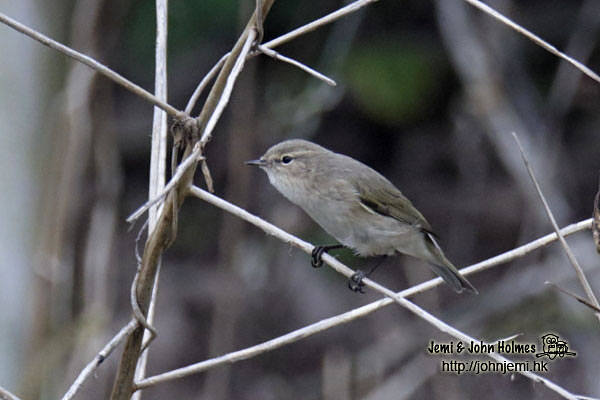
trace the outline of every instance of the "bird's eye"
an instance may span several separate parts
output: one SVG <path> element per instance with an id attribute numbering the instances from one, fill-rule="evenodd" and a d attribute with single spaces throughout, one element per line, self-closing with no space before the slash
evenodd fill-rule
<path id="1" fill-rule="evenodd" d="M 293 160 L 293 158 L 292 157 L 288 155 L 284 155 L 281 159 L 281 162 L 284 164 L 290 164 Z"/>

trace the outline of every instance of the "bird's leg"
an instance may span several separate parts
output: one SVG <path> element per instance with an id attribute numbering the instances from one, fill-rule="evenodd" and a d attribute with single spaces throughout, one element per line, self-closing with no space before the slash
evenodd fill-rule
<path id="1" fill-rule="evenodd" d="M 383 255 L 377 263 L 366 273 L 362 270 L 358 270 L 349 278 L 348 282 L 348 286 L 352 291 L 356 292 L 365 293 L 363 289 L 364 287 L 363 279 L 371 275 L 386 259 L 388 255 Z"/>
<path id="2" fill-rule="evenodd" d="M 343 248 L 344 246 L 340 244 L 335 245 L 317 246 L 312 250 L 311 257 L 311 264 L 313 268 L 317 268 L 321 267 L 323 263 L 322 258 L 323 253 L 328 253 L 330 250 Z"/>

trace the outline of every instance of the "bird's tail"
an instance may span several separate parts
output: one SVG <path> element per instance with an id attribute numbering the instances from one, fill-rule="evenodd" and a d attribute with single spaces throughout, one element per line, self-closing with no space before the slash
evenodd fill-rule
<path id="1" fill-rule="evenodd" d="M 460 273 L 454 265 L 448 260 L 432 235 L 427 232 L 427 240 L 426 241 L 432 257 L 429 265 L 434 272 L 438 275 L 454 290 L 459 293 L 466 289 L 467 290 L 477 294 L 478 292 L 470 282 L 463 276 Z"/>

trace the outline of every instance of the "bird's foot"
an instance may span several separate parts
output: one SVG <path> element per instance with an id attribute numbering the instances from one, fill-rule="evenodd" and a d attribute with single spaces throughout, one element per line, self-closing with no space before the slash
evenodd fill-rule
<path id="1" fill-rule="evenodd" d="M 323 262 L 322 257 L 323 253 L 327 251 L 327 246 L 318 246 L 313 248 L 311 255 L 311 266 L 314 268 L 318 268 L 322 266 Z"/>
<path id="2" fill-rule="evenodd" d="M 322 255 L 329 252 L 331 250 L 343 248 L 344 246 L 340 244 L 332 245 L 318 246 L 314 247 L 311 253 L 311 263 L 312 267 L 317 268 L 321 267 L 323 264 Z"/>
<path id="3" fill-rule="evenodd" d="M 355 292 L 363 293 L 364 294 L 365 293 L 364 288 L 365 284 L 361 281 L 368 275 L 363 271 L 361 270 L 357 270 L 349 279 L 348 281 L 348 285 L 349 289 Z"/>

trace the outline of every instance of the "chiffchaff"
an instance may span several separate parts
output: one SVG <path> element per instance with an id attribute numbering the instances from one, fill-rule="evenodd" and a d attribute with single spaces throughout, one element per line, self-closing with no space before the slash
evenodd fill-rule
<path id="1" fill-rule="evenodd" d="M 460 292 L 464 289 L 477 293 L 476 289 L 466 280 L 446 257 L 437 243 L 427 220 L 397 188 L 384 177 L 373 169 L 350 157 L 336 153 L 308 141 L 295 139 L 282 142 L 271 147 L 260 159 L 246 162 L 247 164 L 258 166 L 265 171 L 271 184 L 289 200 L 299 206 L 323 228 L 344 246 L 352 249 L 360 256 L 385 256 L 397 253 L 407 254 L 428 262 L 432 269 L 455 291 Z M 313 266 L 320 266 L 322 252 L 343 246 L 317 246 L 313 252 Z M 367 275 L 359 271 L 349 282 L 351 288 L 356 291 L 363 291 L 361 279 Z"/>

